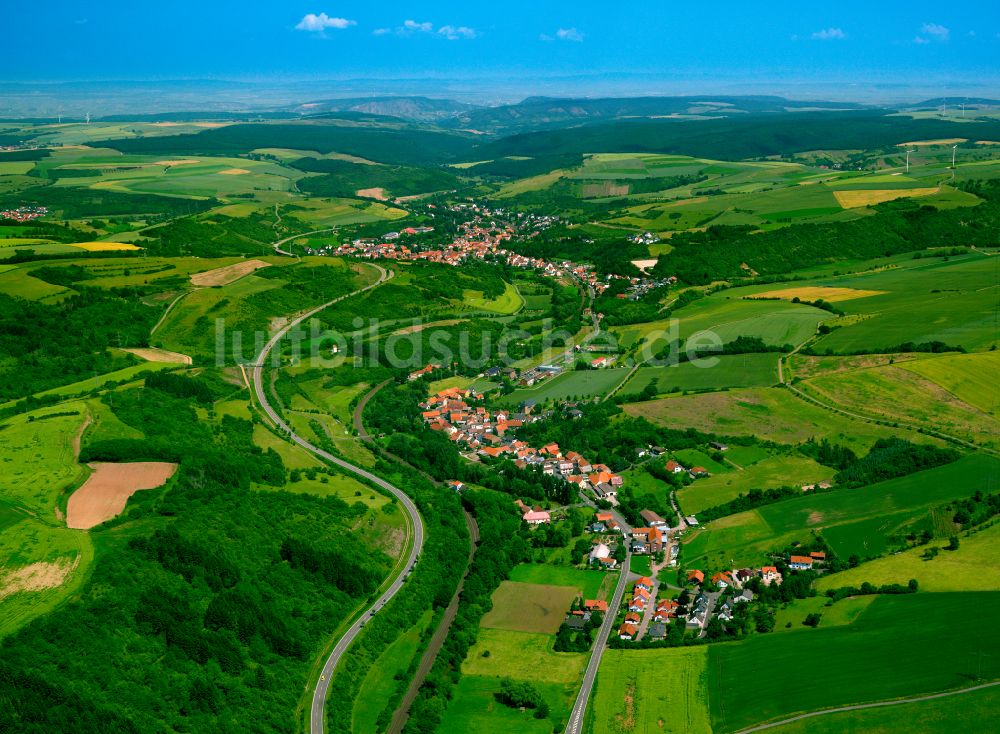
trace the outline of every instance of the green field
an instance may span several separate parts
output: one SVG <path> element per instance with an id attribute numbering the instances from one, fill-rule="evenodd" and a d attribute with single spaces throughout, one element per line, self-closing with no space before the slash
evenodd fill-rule
<path id="1" fill-rule="evenodd" d="M 593 734 L 657 734 L 664 731 L 673 734 L 711 734 L 708 701 L 708 647 L 634 651 L 608 650 L 603 656 L 592 700 Z"/>
<path id="2" fill-rule="evenodd" d="M 717 357 L 660 367 L 641 367 L 622 389 L 624 393 L 640 392 L 650 384 L 655 384 L 658 395 L 672 391 L 709 390 L 731 388 L 772 386 L 778 382 L 777 365 L 778 356 L 774 354 L 749 354 Z"/>
<path id="3" fill-rule="evenodd" d="M 786 444 L 798 444 L 813 438 L 823 438 L 850 447 L 857 453 L 864 454 L 876 439 L 894 436 L 925 443 L 941 443 L 936 440 L 911 430 L 877 425 L 831 412 L 796 397 L 787 390 L 778 388 L 752 388 L 732 391 L 672 397 L 640 403 L 627 404 L 622 407 L 630 415 L 646 417 L 654 422 L 674 428 L 693 428 L 722 435 L 751 436 Z"/>
<path id="4" fill-rule="evenodd" d="M 977 666 L 973 654 L 1000 647 L 1000 592 L 972 592 L 879 597 L 849 626 L 799 630 L 793 633 L 754 636 L 740 642 L 709 647 L 708 684 L 713 730 L 730 733 L 756 723 L 823 708 L 922 694 L 968 686 Z M 1000 660 L 985 655 L 980 664 L 985 679 L 1000 677 Z M 975 632 L 955 620 L 975 610 Z"/>
<path id="5" fill-rule="evenodd" d="M 443 732 L 479 732 L 483 734 L 508 734 L 513 731 L 522 734 L 550 734 L 553 730 L 553 720 L 565 721 L 568 717 L 576 686 L 533 683 L 550 707 L 550 719 L 535 719 L 531 710 L 521 710 L 507 707 L 496 700 L 495 695 L 501 690 L 498 678 L 467 675 L 463 675 L 455 687 L 440 724 L 437 730 Z"/>
<path id="6" fill-rule="evenodd" d="M 675 339 L 684 340 L 683 348 L 689 339 L 704 339 L 706 333 L 713 334 L 724 344 L 740 336 L 759 337 L 768 345 L 800 344 L 815 334 L 818 324 L 829 317 L 828 313 L 813 307 L 784 301 L 750 300 L 734 297 L 724 291 L 696 301 L 674 312 L 671 319 L 610 328 L 624 348 L 638 348 L 641 359 L 647 359 L 659 352 Z M 701 341 L 693 341 L 692 346 L 701 345 Z"/>
<path id="7" fill-rule="evenodd" d="M 517 389 L 500 400 L 501 404 L 515 406 L 526 400 L 534 400 L 541 402 L 548 400 L 563 400 L 573 398 L 584 398 L 605 395 L 617 385 L 628 373 L 628 368 L 607 368 L 596 370 L 571 370 L 547 379 L 531 387 Z"/>
<path id="8" fill-rule="evenodd" d="M 1000 535 L 1000 525 L 994 525 L 960 538 L 960 548 L 955 551 L 945 550 L 947 543 L 937 540 L 924 547 L 919 547 L 874 560 L 855 568 L 821 578 L 815 584 L 820 591 L 841 586 L 861 585 L 865 580 L 877 585 L 896 583 L 907 583 L 909 579 L 918 579 L 921 592 L 979 591 L 1000 591 L 1000 570 L 995 562 Z M 940 548 L 939 553 L 932 560 L 924 560 L 924 554 L 929 548 Z"/>
<path id="9" fill-rule="evenodd" d="M 709 507 L 725 503 L 752 489 L 766 489 L 787 486 L 799 486 L 832 478 L 834 470 L 822 466 L 810 459 L 795 455 L 769 457 L 740 471 L 731 471 L 701 479 L 678 491 L 678 499 L 685 513 L 695 514 Z"/>
<path id="10" fill-rule="evenodd" d="M 94 550 L 87 532 L 66 529 L 62 519 L 68 492 L 80 484 L 88 469 L 76 463 L 77 441 L 87 420 L 89 406 L 80 400 L 11 417 L 0 425 L 0 560 L 0 637 L 12 632 L 34 618 L 51 610 L 81 585 L 94 558 Z M 49 418 L 44 416 L 59 413 L 77 413 Z"/>
<path id="11" fill-rule="evenodd" d="M 1000 371 L 1000 352 L 989 352 L 980 354 L 952 355 L 904 363 L 901 368 L 917 374 L 932 381 L 960 400 L 983 411 L 996 418 L 1000 415 L 1000 392 L 996 389 L 995 377 Z"/>
<path id="12" fill-rule="evenodd" d="M 513 631 L 545 633 L 553 634 L 557 632 L 578 593 L 576 587 L 503 581 L 493 595 L 493 608 L 482 618 L 481 627 Z"/>
<path id="13" fill-rule="evenodd" d="M 83 402 L 72 402 L 12 417 L 4 421 L 0 436 L 0 460 L 2 467 L 0 474 L 0 497 L 47 522 L 56 522 L 55 514 L 67 490 L 78 485 L 86 475 L 86 468 L 76 463 L 76 442 L 87 420 L 87 405 Z M 46 414 L 73 413 L 46 419 Z"/>
<path id="14" fill-rule="evenodd" d="M 919 722 L 919 731 L 923 734 L 952 734 L 956 731 L 977 731 L 995 717 L 1000 698 L 997 688 L 987 689 L 934 700 L 826 715 L 784 725 L 773 730 L 777 734 L 910 734 L 915 731 L 915 722 Z"/>
<path id="15" fill-rule="evenodd" d="M 898 421 L 914 427 L 929 425 L 942 432 L 977 444 L 994 448 L 1000 445 L 1000 424 L 996 417 L 962 401 L 944 388 L 921 375 L 922 365 L 932 365 L 937 360 L 929 359 L 908 363 L 912 369 L 889 365 L 817 377 L 799 383 L 799 389 L 827 404 L 835 405 L 848 411 L 882 420 Z M 974 374 L 980 387 L 997 371 L 989 369 L 998 361 L 981 359 L 976 362 L 967 361 L 966 374 Z M 985 389 L 980 393 L 970 384 L 963 392 L 977 392 L 979 402 L 995 400 L 996 390 Z M 964 378 L 957 372 L 947 379 L 959 381 Z M 942 374 L 942 367 L 932 367 L 938 376 Z"/>
<path id="16" fill-rule="evenodd" d="M 509 677 L 536 682 L 571 684 L 579 680 L 586 666 L 588 657 L 586 653 L 553 652 L 552 648 L 554 639 L 551 635 L 509 630 L 482 628 L 462 667 L 463 675 Z"/>
<path id="17" fill-rule="evenodd" d="M 477 310 L 488 311 L 508 315 L 516 313 L 525 306 L 525 302 L 516 287 L 509 283 L 504 283 L 505 287 L 504 293 L 494 299 L 486 299 L 482 291 L 465 291 L 465 303 Z"/>
<path id="18" fill-rule="evenodd" d="M 812 531 L 819 532 L 842 558 L 856 553 L 864 558 L 885 552 L 889 536 L 916 522 L 931 529 L 939 520 L 930 516 L 929 510 L 952 499 L 971 496 L 976 490 L 994 491 L 1000 478 L 1000 460 L 982 455 L 969 455 L 951 464 L 857 489 L 842 489 L 820 494 L 798 497 L 715 520 L 688 536 L 685 542 L 685 561 L 711 567 L 730 568 L 732 558 L 739 564 L 758 564 L 767 560 L 768 551 L 782 547 L 795 540 L 807 541 Z"/>
<path id="19" fill-rule="evenodd" d="M 909 341 L 920 343 L 936 340 L 971 350 L 988 348 L 997 341 L 993 312 L 996 306 L 999 261 L 994 258 L 974 255 L 946 261 L 933 262 L 919 267 L 892 269 L 867 275 L 832 279 L 822 284 L 888 292 L 881 295 L 838 303 L 848 316 L 843 320 L 847 325 L 818 340 L 817 349 L 838 352 L 868 351 L 875 352 Z"/>
<path id="20" fill-rule="evenodd" d="M 572 587 L 576 589 L 579 595 L 586 599 L 598 599 L 602 598 L 599 593 L 606 574 L 601 571 L 582 570 L 569 567 L 546 564 L 520 564 L 509 573 L 509 580 L 517 582 Z"/>
<path id="21" fill-rule="evenodd" d="M 717 462 L 704 452 L 696 449 L 684 449 L 674 452 L 674 455 L 681 464 L 688 469 L 696 467 L 701 467 L 707 469 L 711 475 L 724 474 L 735 470 L 730 466 Z M 703 479 L 697 481 L 706 481 Z"/>

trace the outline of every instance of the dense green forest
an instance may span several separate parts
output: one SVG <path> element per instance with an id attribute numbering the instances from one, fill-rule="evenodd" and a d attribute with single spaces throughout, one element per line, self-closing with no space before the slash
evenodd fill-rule
<path id="1" fill-rule="evenodd" d="M 109 147 L 127 154 L 184 155 L 228 155 L 244 153 L 260 148 L 277 147 L 319 152 L 324 154 L 336 151 L 383 163 L 413 165 L 430 165 L 454 160 L 471 149 L 472 137 L 463 134 L 394 126 L 362 126 L 346 124 L 307 122 L 303 123 L 280 123 L 236 124 L 192 134 L 107 140 L 93 143 L 96 147 Z"/>
<path id="2" fill-rule="evenodd" d="M 452 173 L 440 168 L 418 168 L 407 166 L 374 166 L 332 159 L 301 158 L 290 163 L 294 168 L 322 175 L 304 178 L 298 184 L 300 190 L 316 196 L 335 197 L 353 197 L 359 189 L 384 188 L 394 197 L 405 196 L 457 188 L 463 185 L 462 181 Z"/>
<path id="3" fill-rule="evenodd" d="M 0 363 L 0 399 L 8 400 L 138 363 L 136 358 L 120 352 L 109 352 L 110 347 L 146 347 L 150 330 L 161 310 L 144 304 L 137 293 L 126 289 L 111 291 L 77 287 L 78 293 L 52 305 L 16 298 L 0 293 L 0 351 L 5 357 Z"/>
<path id="4" fill-rule="evenodd" d="M 513 135 L 483 144 L 471 152 L 471 161 L 514 156 L 543 156 L 600 151 L 647 153 L 666 153 L 725 160 L 735 160 L 785 154 L 808 150 L 871 149 L 893 146 L 903 140 L 921 140 L 952 137 L 955 132 L 954 123 L 944 120 L 913 119 L 893 117 L 889 110 L 798 112 L 781 115 L 750 115 L 740 118 L 692 120 L 627 120 Z M 980 140 L 996 140 L 1000 132 L 1000 122 L 978 122 L 964 133 Z"/>
<path id="5" fill-rule="evenodd" d="M 878 205 L 876 215 L 847 222 L 804 224 L 760 233 L 750 227 L 714 226 L 703 232 L 681 232 L 672 237 L 673 250 L 659 258 L 653 272 L 664 277 L 674 275 L 687 284 L 706 284 L 716 280 L 747 277 L 749 268 L 763 276 L 778 276 L 809 266 L 848 259 L 863 260 L 938 247 L 967 246 L 992 247 L 996 245 L 996 233 L 1000 228 L 1000 183 L 992 180 L 984 183 L 974 182 L 963 187 L 986 200 L 975 207 L 939 210 L 910 200 L 901 200 Z"/>
<path id="6" fill-rule="evenodd" d="M 293 714 L 312 655 L 345 615 L 375 587 L 389 569 L 389 559 L 347 531 L 367 508 L 335 499 L 251 489 L 252 484 L 282 487 L 286 475 L 277 454 L 259 451 L 251 442 L 251 423 L 227 415 L 217 425 L 199 421 L 190 401 L 159 389 L 138 388 L 104 399 L 120 420 L 144 433 L 144 440 L 103 441 L 85 446 L 83 459 L 172 459 L 181 463 L 177 477 L 166 491 L 145 493 L 133 499 L 126 514 L 97 535 L 104 549 L 81 595 L 3 641 L 0 653 L 4 706 L 0 707 L 0 730 L 24 732 L 137 731 L 298 732 Z M 57 685 L 56 706 L 37 706 L 38 695 Z"/>

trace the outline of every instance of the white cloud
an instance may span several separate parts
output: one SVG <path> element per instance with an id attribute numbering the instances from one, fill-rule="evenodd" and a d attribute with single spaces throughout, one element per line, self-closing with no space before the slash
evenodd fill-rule
<path id="1" fill-rule="evenodd" d="M 917 36 L 913 39 L 913 43 L 919 45 L 929 44 L 931 42 L 925 38 Z"/>
<path id="2" fill-rule="evenodd" d="M 470 39 L 474 39 L 477 34 L 474 29 L 464 26 L 458 26 L 444 25 L 437 32 L 449 40 Z"/>
<path id="3" fill-rule="evenodd" d="M 921 30 L 924 35 L 929 36 L 939 41 L 948 41 L 950 37 L 950 30 L 942 25 L 933 23 L 924 23 Z"/>
<path id="4" fill-rule="evenodd" d="M 433 30 L 433 24 L 430 22 L 417 22 L 410 19 L 404 20 L 403 28 L 410 31 L 429 32 Z"/>
<path id="5" fill-rule="evenodd" d="M 584 41 L 584 35 L 575 28 L 561 28 L 556 31 L 554 35 L 543 33 L 539 35 L 539 40 L 548 42 L 557 40 L 579 42 Z"/>
<path id="6" fill-rule="evenodd" d="M 846 33 L 839 27 L 831 27 L 812 33 L 811 38 L 814 40 L 842 40 L 847 37 Z"/>
<path id="7" fill-rule="evenodd" d="M 317 14 L 311 13 L 305 15 L 295 27 L 296 30 L 318 33 L 322 33 L 328 29 L 344 29 L 357 24 L 356 21 L 338 17 L 330 17 L 325 12 Z"/>
<path id="8" fill-rule="evenodd" d="M 377 36 L 385 35 L 391 32 L 391 29 L 382 27 L 384 28 L 379 28 L 375 29 L 372 33 Z"/>

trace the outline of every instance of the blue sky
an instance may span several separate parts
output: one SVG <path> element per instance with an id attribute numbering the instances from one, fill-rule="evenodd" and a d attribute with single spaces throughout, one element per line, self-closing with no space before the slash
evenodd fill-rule
<path id="1" fill-rule="evenodd" d="M 1000 2 L 878 2 L 718 2 L 705 9 L 692 2 L 629 0 L 625 2 L 462 2 L 442 1 L 408 2 L 175 0 L 156 4 L 126 0 L 50 0 L 44 4 L 10 3 L 4 12 L 2 81 L 207 78 L 238 79 L 295 79 L 433 77 L 498 78 L 606 74 L 650 74 L 679 79 L 727 79 L 791 78 L 842 81 L 973 81 L 1000 77 Z"/>

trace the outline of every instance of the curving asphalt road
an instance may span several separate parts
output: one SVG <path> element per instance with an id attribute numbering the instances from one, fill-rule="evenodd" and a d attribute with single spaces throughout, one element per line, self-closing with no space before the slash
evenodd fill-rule
<path id="1" fill-rule="evenodd" d="M 615 625 L 617 613 L 620 607 L 624 593 L 630 579 L 630 554 L 627 554 L 620 571 L 620 578 L 612 599 L 609 603 L 602 625 L 594 642 L 592 653 L 582 682 L 580 691 L 573 707 L 565 730 L 566 734 L 582 734 L 584 717 L 593 686 L 608 639 Z"/>
<path id="2" fill-rule="evenodd" d="M 424 528 L 422 520 L 413 501 L 400 489 L 360 467 L 356 466 L 313 445 L 297 434 L 287 425 L 270 404 L 263 386 L 263 372 L 269 356 L 279 342 L 290 330 L 317 313 L 340 301 L 376 287 L 392 277 L 392 272 L 373 264 L 380 272 L 379 280 L 368 286 L 330 301 L 294 319 L 273 335 L 257 356 L 254 364 L 250 365 L 253 389 L 261 408 L 287 438 L 317 456 L 365 479 L 387 491 L 397 498 L 410 519 L 413 530 L 413 540 L 408 558 L 391 584 L 378 598 L 347 630 L 338 641 L 325 662 L 313 693 L 310 716 L 310 734 L 323 734 L 325 701 L 333 672 L 352 643 L 360 633 L 366 621 L 387 603 L 402 587 L 406 576 L 414 566 L 424 542 Z"/>

